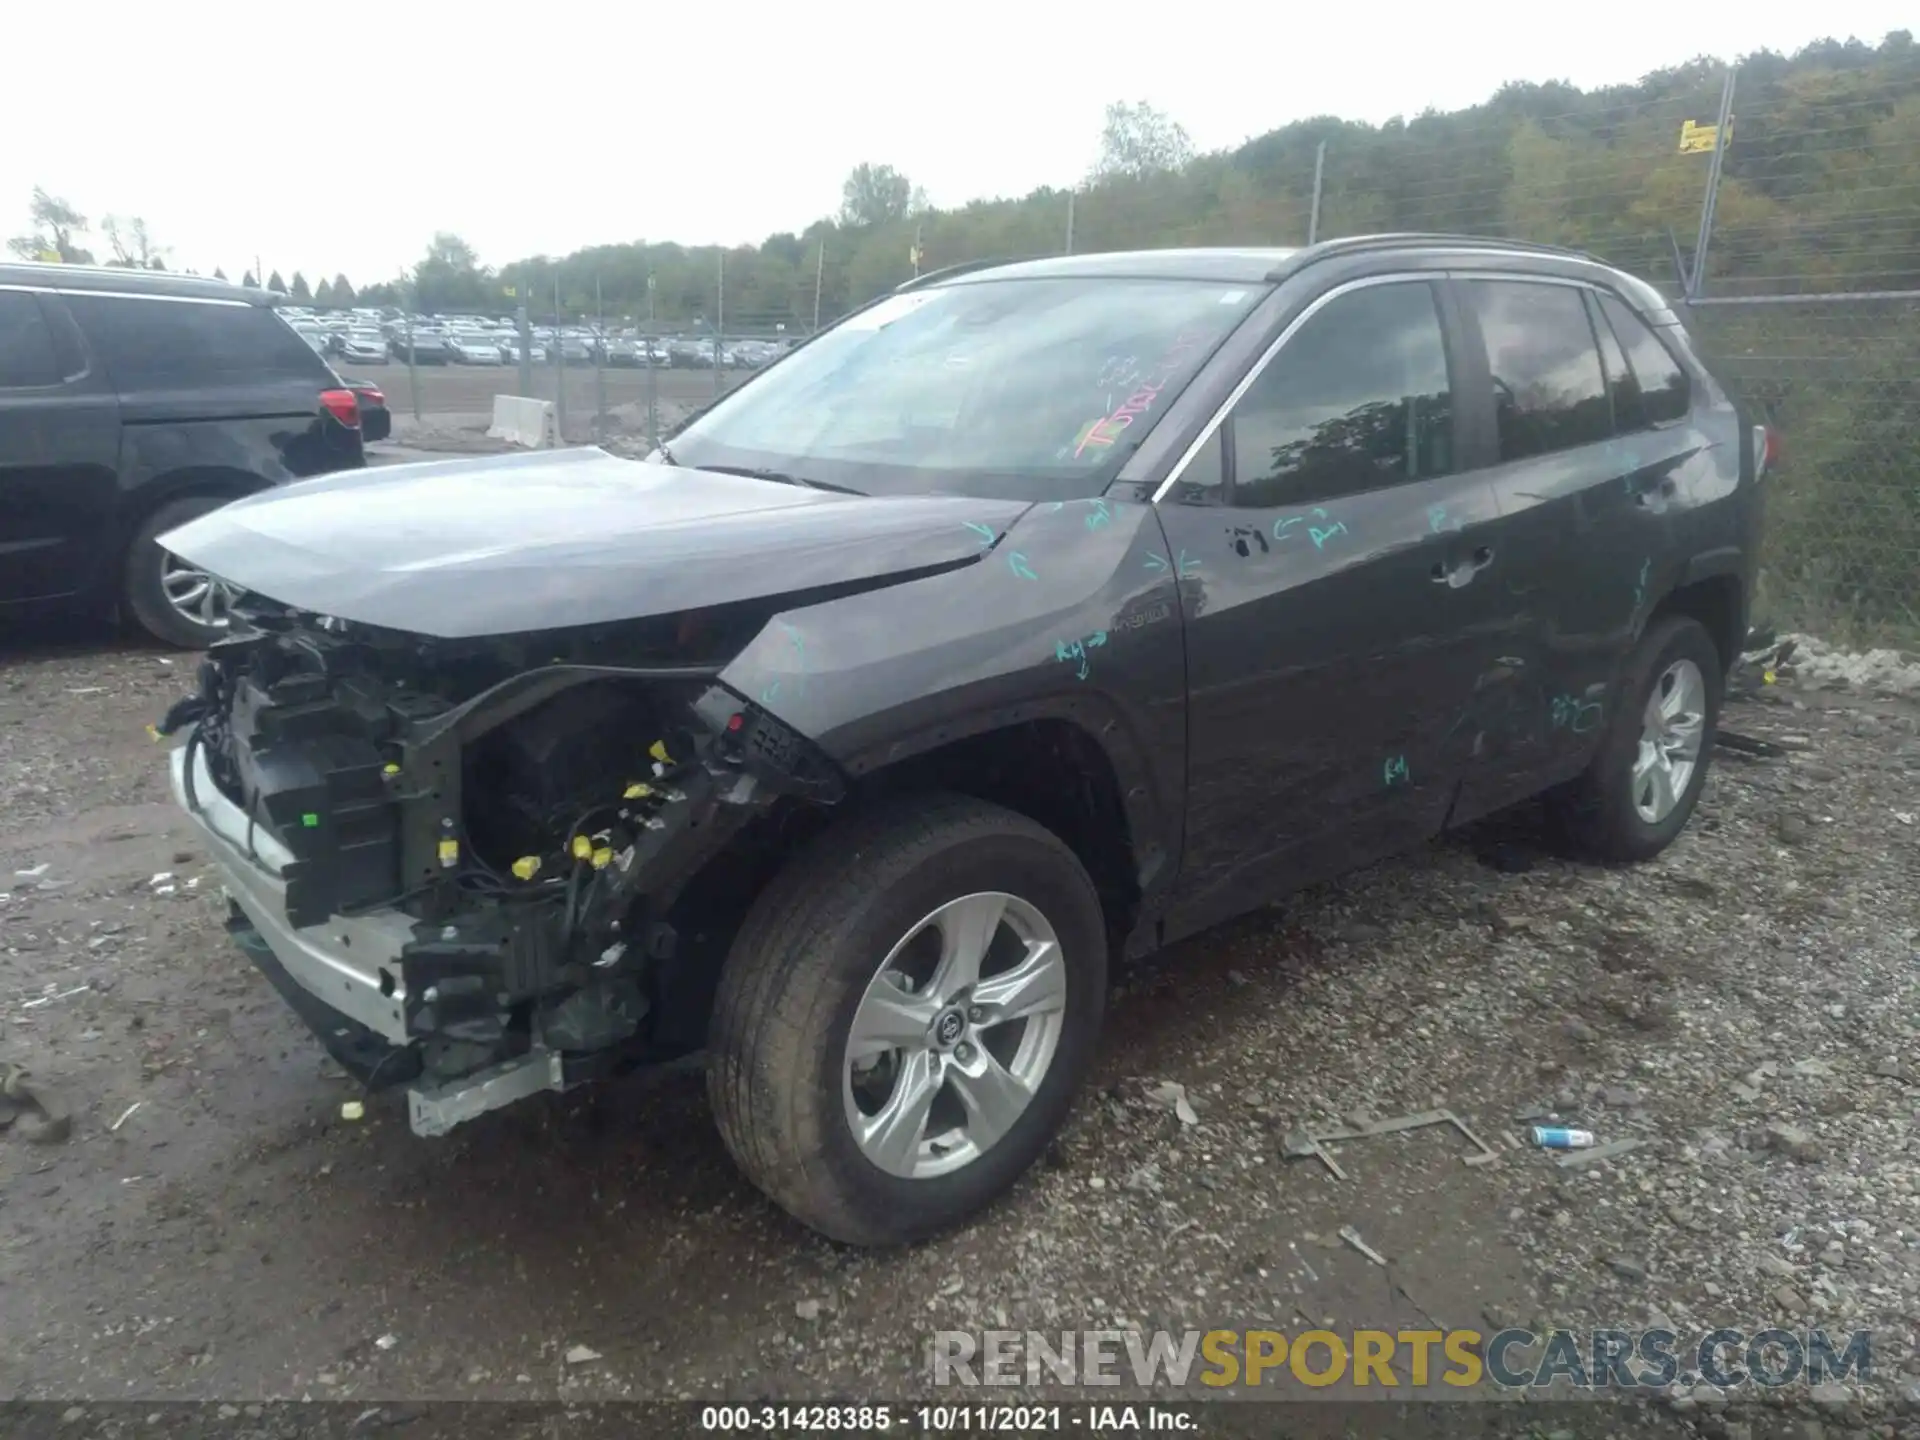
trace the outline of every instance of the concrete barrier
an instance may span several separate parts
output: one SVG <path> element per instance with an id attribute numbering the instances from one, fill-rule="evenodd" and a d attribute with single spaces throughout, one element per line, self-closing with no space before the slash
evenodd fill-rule
<path id="1" fill-rule="evenodd" d="M 550 401 L 524 397 L 501 395 L 494 398 L 492 423 L 487 436 L 532 448 L 554 447 L 558 442 L 554 403 Z"/>

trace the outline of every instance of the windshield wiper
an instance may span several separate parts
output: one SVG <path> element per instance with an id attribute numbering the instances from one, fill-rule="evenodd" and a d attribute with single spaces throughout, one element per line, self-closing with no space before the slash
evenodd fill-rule
<path id="1" fill-rule="evenodd" d="M 726 474 L 823 491 L 853 495 L 866 494 L 854 488 L 802 477 L 771 469 L 763 468 L 710 464 L 693 467 L 716 473 Z M 678 465 L 678 461 L 666 456 L 667 463 Z"/>

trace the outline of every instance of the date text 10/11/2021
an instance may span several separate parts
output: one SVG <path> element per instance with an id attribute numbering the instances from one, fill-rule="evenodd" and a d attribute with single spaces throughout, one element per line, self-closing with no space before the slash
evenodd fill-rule
<path id="1" fill-rule="evenodd" d="M 1079 1433 L 1087 1436 L 1199 1433 L 1201 1417 L 1196 1408 L 1154 1405 L 1085 1403 L 1069 1405 L 936 1404 L 919 1406 L 790 1404 L 704 1406 L 699 1414 L 701 1431 L 742 1434 L 836 1433 L 851 1435 L 921 1434 L 926 1435 L 1032 1434 Z"/>

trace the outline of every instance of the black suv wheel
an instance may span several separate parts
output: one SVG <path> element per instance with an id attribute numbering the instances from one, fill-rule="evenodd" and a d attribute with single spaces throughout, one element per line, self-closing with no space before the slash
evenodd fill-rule
<path id="1" fill-rule="evenodd" d="M 1098 895 L 1075 855 L 1057 837 L 1015 813 L 964 798 L 930 797 L 833 828 L 782 872 L 754 903 L 725 965 L 709 1040 L 709 1095 L 726 1145 L 748 1177 L 796 1218 L 834 1239 L 863 1245 L 908 1242 L 947 1228 L 996 1199 L 1028 1168 L 1060 1125 L 1089 1060 L 1104 1008 L 1107 941 Z"/>
<path id="2" fill-rule="evenodd" d="M 227 503 L 216 497 L 192 496 L 164 504 L 140 526 L 129 547 L 124 564 L 122 597 L 130 615 L 145 632 L 166 643 L 184 649 L 204 649 L 227 633 L 227 608 L 234 596 L 230 588 L 161 548 L 157 537 Z"/>
<path id="3" fill-rule="evenodd" d="M 1690 616 L 1670 616 L 1651 625 L 1628 659 L 1612 721 L 1588 771 L 1552 801 L 1560 829 L 1575 851 L 1602 861 L 1636 861 L 1653 858 L 1674 841 L 1690 819 L 1706 780 L 1725 679 L 1723 663 L 1709 632 Z"/>

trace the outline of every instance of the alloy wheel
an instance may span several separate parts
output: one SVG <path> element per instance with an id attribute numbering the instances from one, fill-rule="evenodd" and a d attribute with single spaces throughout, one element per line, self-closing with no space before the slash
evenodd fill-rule
<path id="1" fill-rule="evenodd" d="M 230 621 L 230 608 L 239 593 L 235 588 L 168 552 L 162 552 L 161 588 L 169 604 L 181 615 L 197 626 L 225 629 Z"/>
<path id="2" fill-rule="evenodd" d="M 1687 792 L 1697 766 L 1704 737 L 1706 706 L 1706 683 L 1698 664 L 1684 657 L 1670 664 L 1652 689 L 1643 712 L 1642 731 L 1631 776 L 1633 806 L 1641 821 L 1658 825 L 1671 815 Z"/>
<path id="3" fill-rule="evenodd" d="M 862 995 L 847 1040 L 843 1087 L 846 1117 L 860 1151 L 878 1168 L 897 1177 L 918 1179 L 951 1173 L 976 1160 L 1009 1132 L 1032 1103 L 1053 1061 L 1064 1026 L 1068 989 L 1066 966 L 1054 928 L 1033 904 L 1006 892 L 982 892 L 950 900 L 920 920 L 895 944 Z"/>

